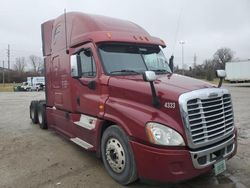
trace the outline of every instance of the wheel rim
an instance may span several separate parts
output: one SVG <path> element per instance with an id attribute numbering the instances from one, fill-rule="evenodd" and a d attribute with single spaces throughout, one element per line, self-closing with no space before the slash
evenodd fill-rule
<path id="1" fill-rule="evenodd" d="M 112 170 L 116 172 L 116 173 L 120 173 L 124 170 L 125 166 L 125 154 L 124 149 L 119 141 L 115 138 L 111 138 L 107 141 L 106 146 L 106 158 L 108 163 Z"/>
<path id="2" fill-rule="evenodd" d="M 42 123 L 42 118 L 43 120 L 42 115 L 42 114 L 40 110 L 38 114 L 38 119 L 39 123 Z"/>

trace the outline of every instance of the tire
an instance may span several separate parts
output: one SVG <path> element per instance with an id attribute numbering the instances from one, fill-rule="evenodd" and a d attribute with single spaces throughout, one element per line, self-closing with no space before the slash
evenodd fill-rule
<path id="1" fill-rule="evenodd" d="M 37 124 L 38 122 L 38 103 L 40 102 L 36 101 L 31 101 L 30 106 L 30 119 L 31 119 L 33 124 Z"/>
<path id="2" fill-rule="evenodd" d="M 38 123 L 41 129 L 47 129 L 46 112 L 45 114 L 46 106 L 44 102 L 39 102 L 38 107 L 38 111 L 37 115 L 38 117 Z"/>
<path id="3" fill-rule="evenodd" d="M 127 136 L 121 128 L 116 125 L 111 125 L 113 126 L 108 127 L 103 134 L 101 142 L 101 150 L 103 162 L 106 169 L 110 176 L 119 183 L 123 185 L 125 185 L 129 184 L 133 182 L 137 179 L 137 171 L 135 162 L 133 152 L 128 142 L 128 138 Z"/>

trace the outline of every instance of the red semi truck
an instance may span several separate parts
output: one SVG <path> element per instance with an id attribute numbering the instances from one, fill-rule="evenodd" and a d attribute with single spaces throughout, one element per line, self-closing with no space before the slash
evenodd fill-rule
<path id="1" fill-rule="evenodd" d="M 225 161 L 235 155 L 237 146 L 231 95 L 227 89 L 217 87 L 208 83 L 173 73 L 161 49 L 166 47 L 164 42 L 158 38 L 152 36 L 142 28 L 132 22 L 101 16 L 72 12 L 60 16 L 42 24 L 42 32 L 43 52 L 45 64 L 46 100 L 32 101 L 30 105 L 30 116 L 33 123 L 38 123 L 42 129 L 50 128 L 63 135 L 86 150 L 95 152 L 103 161 L 105 167 L 110 176 L 118 182 L 124 185 L 128 184 L 138 179 L 154 180 L 164 182 L 177 182 L 193 178 L 214 169 L 217 174 L 225 170 Z M 220 77 L 225 77 L 223 70 L 218 72 Z"/>

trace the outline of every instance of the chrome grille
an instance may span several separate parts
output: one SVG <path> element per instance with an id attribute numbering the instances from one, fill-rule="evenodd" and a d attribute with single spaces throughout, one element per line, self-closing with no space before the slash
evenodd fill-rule
<path id="1" fill-rule="evenodd" d="M 193 144 L 200 144 L 214 140 L 224 136 L 231 132 L 234 128 L 233 112 L 231 98 L 230 94 L 223 94 L 222 96 L 211 98 L 198 98 L 192 99 L 187 101 L 187 122 L 188 120 L 190 134 Z"/>

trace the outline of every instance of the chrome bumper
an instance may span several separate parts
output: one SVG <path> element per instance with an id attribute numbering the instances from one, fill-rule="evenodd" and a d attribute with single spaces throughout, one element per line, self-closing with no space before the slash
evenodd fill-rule
<path id="1" fill-rule="evenodd" d="M 198 151 L 192 152 L 194 151 L 190 151 L 191 156 L 193 164 L 196 169 L 199 169 L 204 168 L 211 165 L 215 163 L 219 160 L 227 158 L 229 156 L 235 151 L 236 147 L 235 139 L 235 135 L 233 135 L 230 139 L 220 144 L 210 148 Z"/>

